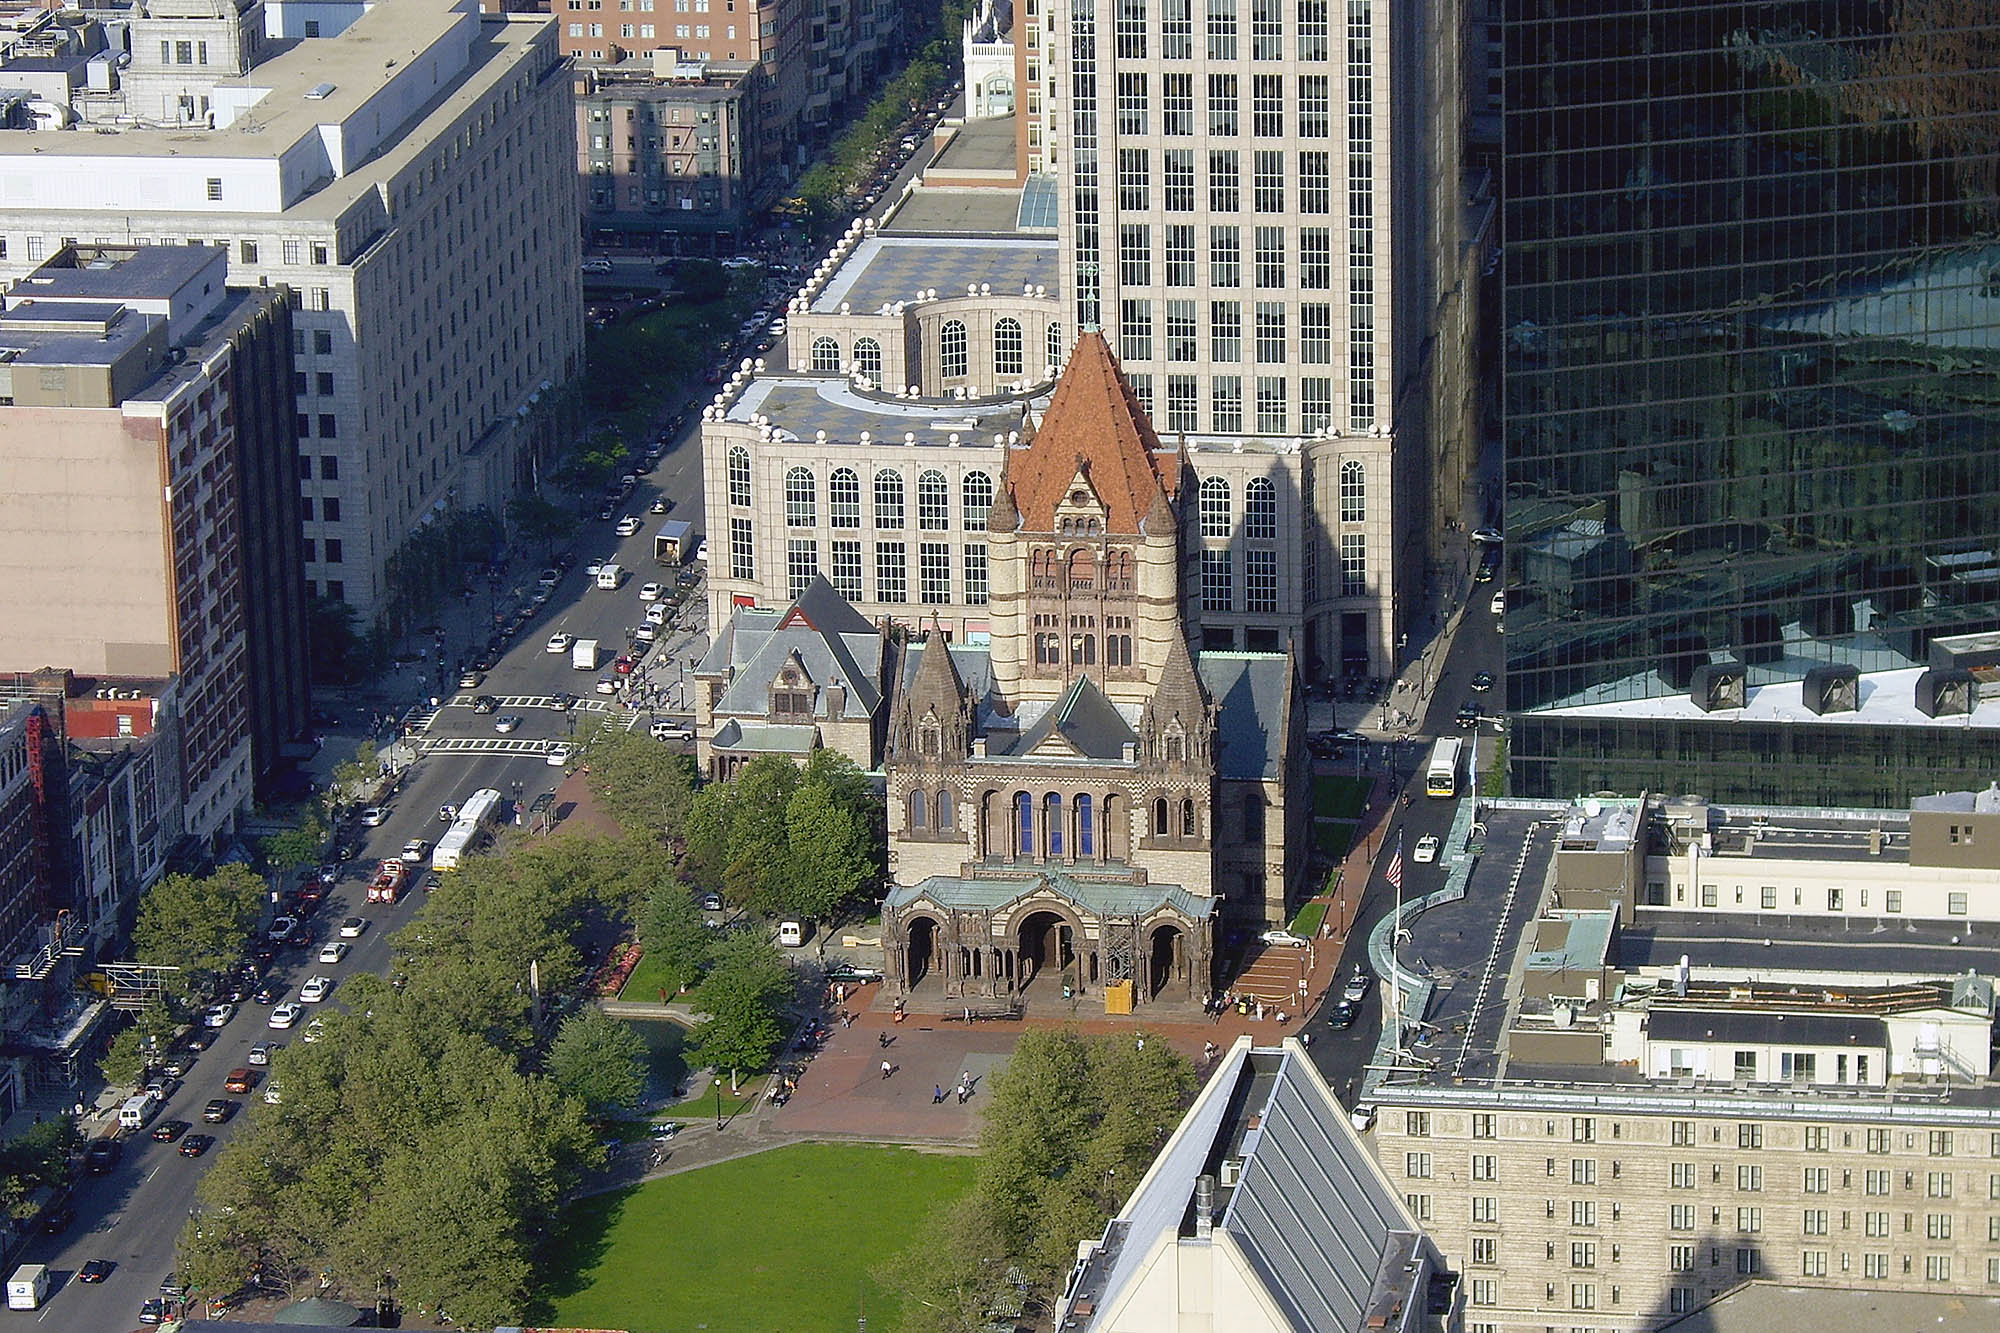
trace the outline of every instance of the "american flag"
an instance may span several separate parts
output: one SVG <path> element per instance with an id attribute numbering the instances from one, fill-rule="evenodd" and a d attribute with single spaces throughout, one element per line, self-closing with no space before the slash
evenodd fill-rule
<path id="1" fill-rule="evenodd" d="M 1403 874 L 1403 858 L 1401 833 L 1399 833 L 1397 848 L 1385 873 L 1385 877 L 1392 889 L 1401 890 Z"/>

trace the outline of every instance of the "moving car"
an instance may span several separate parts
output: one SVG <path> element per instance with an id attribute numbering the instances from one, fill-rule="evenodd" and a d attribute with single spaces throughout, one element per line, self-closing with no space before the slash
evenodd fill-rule
<path id="1" fill-rule="evenodd" d="M 669 512 L 670 503 L 665 497 L 655 498 L 650 508 L 650 512 L 655 515 L 663 515 Z"/>
<path id="2" fill-rule="evenodd" d="M 648 731 L 653 740 L 669 743 L 684 743 L 692 738 L 692 733 L 685 723 L 671 719 L 664 719 L 653 722 Z"/>
<path id="3" fill-rule="evenodd" d="M 1282 928 L 1273 928 L 1260 933 L 1259 939 L 1265 944 L 1286 947 L 1307 947 L 1310 942 L 1306 937 Z"/>
<path id="4" fill-rule="evenodd" d="M 642 520 L 637 516 L 629 514 L 619 519 L 615 528 L 616 533 L 622 537 L 628 537 L 638 534 L 642 525 Z"/>
<path id="5" fill-rule="evenodd" d="M 280 1030 L 288 1029 L 296 1023 L 303 1012 L 297 1003 L 287 1002 L 274 1008 L 267 1021 L 267 1027 Z"/>
<path id="6" fill-rule="evenodd" d="M 1480 671 L 1473 676 L 1470 683 L 1473 692 L 1484 692 L 1490 690 L 1494 683 L 1495 679 L 1492 673 L 1487 671 Z"/>
<path id="7" fill-rule="evenodd" d="M 102 1259 L 92 1259 L 85 1262 L 80 1268 L 77 1275 L 79 1282 L 93 1284 L 103 1282 L 115 1268 L 113 1261 Z"/>
<path id="8" fill-rule="evenodd" d="M 339 965 L 352 946 L 342 941 L 336 940 L 324 943 L 318 952 L 317 961 L 324 965 Z"/>
<path id="9" fill-rule="evenodd" d="M 359 939 L 367 929 L 370 923 L 367 919 L 357 916 L 350 916 L 343 919 L 338 928 L 339 936 L 343 939 Z"/>
<path id="10" fill-rule="evenodd" d="M 1506 607 L 1506 593 L 1502 591 L 1494 594 L 1490 604 L 1490 612 L 1496 616 L 1504 614 Z"/>
<path id="11" fill-rule="evenodd" d="M 156 1141 L 166 1143 L 174 1142 L 193 1127 L 190 1122 L 175 1119 L 164 1121 L 155 1126 L 151 1132 L 151 1137 Z"/>
<path id="12" fill-rule="evenodd" d="M 1361 965 L 1357 964 L 1342 987 L 1341 999 L 1357 1005 L 1364 1001 L 1373 985 L 1373 978 Z"/>
<path id="13" fill-rule="evenodd" d="M 199 1158 L 214 1145 L 215 1139 L 211 1134 L 194 1134 L 188 1136 L 181 1144 L 178 1150 L 183 1157 Z"/>
<path id="14" fill-rule="evenodd" d="M 225 1082 L 225 1091 L 238 1094 L 247 1093 L 255 1081 L 255 1074 L 247 1067 L 239 1067 L 230 1071 Z"/>
<path id="15" fill-rule="evenodd" d="M 1418 863 L 1430 863 L 1436 860 L 1439 847 L 1439 839 L 1434 835 L 1423 835 L 1416 844 L 1414 852 L 1414 861 Z"/>
<path id="16" fill-rule="evenodd" d="M 562 766 L 567 764 L 574 751 L 572 746 L 566 742 L 552 742 L 546 752 L 545 763 L 549 766 Z"/>
<path id="17" fill-rule="evenodd" d="M 546 645 L 546 651 L 551 654 L 567 653 L 574 642 L 574 635 L 559 632 L 550 636 Z M 594 575 L 597 567 L 593 566 L 586 571 Z"/>
<path id="18" fill-rule="evenodd" d="M 300 1002 L 309 1004 L 323 1001 L 333 987 L 332 979 L 323 975 L 316 975 L 307 979 L 300 987 Z"/>
<path id="19" fill-rule="evenodd" d="M 485 676 L 483 671 L 475 670 L 467 670 L 460 674 L 458 684 L 460 689 L 470 689 L 475 688 L 482 684 Z"/>
<path id="20" fill-rule="evenodd" d="M 579 701 L 579 697 L 572 693 L 560 692 L 549 697 L 548 707 L 556 711 L 571 711 Z"/>
<path id="21" fill-rule="evenodd" d="M 85 1152 L 84 1161 L 86 1170 L 93 1174 L 106 1174 L 117 1164 L 122 1152 L 122 1147 L 116 1139 L 98 1138 L 92 1140 Z"/>
<path id="22" fill-rule="evenodd" d="M 1502 532 L 1495 528 L 1489 526 L 1475 529 L 1469 534 L 1474 542 L 1484 544 L 1499 544 L 1504 542 L 1504 536 Z"/>
<path id="23" fill-rule="evenodd" d="M 202 1114 L 203 1122 L 217 1124 L 224 1123 L 231 1118 L 237 1108 L 237 1103 L 225 1098 L 215 1098 L 205 1104 Z"/>
<path id="24" fill-rule="evenodd" d="M 145 1301 L 140 1308 L 137 1319 L 143 1324 L 161 1324 L 166 1316 L 165 1302 L 156 1296 Z"/>
<path id="25" fill-rule="evenodd" d="M 401 858 L 406 864 L 417 865 L 428 859 L 432 847 L 428 840 L 420 838 L 412 838 L 405 842 L 401 852 Z"/>
<path id="26" fill-rule="evenodd" d="M 614 272 L 614 266 L 608 258 L 594 257 L 583 260 L 578 267 L 581 273 L 597 275 L 607 275 Z"/>
<path id="27" fill-rule="evenodd" d="M 276 1052 L 285 1048 L 282 1043 L 259 1041 L 250 1048 L 247 1058 L 251 1066 L 268 1066 Z"/>
<path id="28" fill-rule="evenodd" d="M 221 1028 L 227 1025 L 235 1015 L 236 1009 L 233 1003 L 218 1003 L 209 1006 L 203 1013 L 202 1020 L 204 1026 L 213 1029 Z"/>
<path id="29" fill-rule="evenodd" d="M 1342 998 L 1333 1007 L 1328 1016 L 1328 1024 L 1332 1029 L 1343 1030 L 1352 1027 L 1359 1015 L 1359 1004 Z"/>
<path id="30" fill-rule="evenodd" d="M 494 730 L 500 734 L 508 734 L 518 729 L 522 723 L 523 719 L 519 714 L 501 714 L 494 720 Z"/>
<path id="31" fill-rule="evenodd" d="M 1476 726 L 1480 720 L 1480 711 L 1475 703 L 1467 700 L 1459 709 L 1456 714 L 1456 721 L 1459 726 L 1465 728 L 1471 728 Z"/>
<path id="32" fill-rule="evenodd" d="M 483 694 L 475 697 L 472 704 L 475 714 L 485 715 L 495 713 L 499 706 L 499 701 L 496 697 L 489 694 Z"/>

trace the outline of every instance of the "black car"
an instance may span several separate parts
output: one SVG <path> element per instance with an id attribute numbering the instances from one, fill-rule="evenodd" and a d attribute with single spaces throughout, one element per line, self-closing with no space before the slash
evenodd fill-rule
<path id="1" fill-rule="evenodd" d="M 65 1202 L 52 1207 L 44 1213 L 41 1222 L 41 1229 L 46 1234 L 55 1235 L 67 1230 L 76 1220 L 75 1208 L 70 1204 Z"/>
<path id="2" fill-rule="evenodd" d="M 122 1148 L 116 1140 L 105 1138 L 93 1139 L 85 1153 L 84 1162 L 86 1170 L 93 1174 L 104 1174 L 113 1169 L 122 1154 Z"/>
<path id="3" fill-rule="evenodd" d="M 1343 999 L 1335 1004 L 1328 1017 L 1328 1024 L 1332 1029 L 1341 1030 L 1351 1028 L 1358 1018 L 1359 1008 L 1354 1002 Z"/>
<path id="4" fill-rule="evenodd" d="M 178 1149 L 179 1153 L 186 1157 L 197 1158 L 205 1154 L 213 1145 L 216 1139 L 210 1134 L 194 1134 L 186 1137 Z"/>
<path id="5" fill-rule="evenodd" d="M 1480 671 L 1471 678 L 1470 687 L 1475 692 L 1484 692 L 1490 690 L 1496 680 L 1493 674 L 1487 671 Z"/>
<path id="6" fill-rule="evenodd" d="M 265 983 L 256 990 L 251 997 L 254 1003 L 261 1005 L 275 1005 L 286 989 L 273 983 Z"/>
<path id="7" fill-rule="evenodd" d="M 103 1282 L 111 1273 L 115 1267 L 115 1262 L 103 1259 L 92 1259 L 85 1262 L 80 1268 L 77 1275 L 79 1282 L 94 1284 Z"/>
<path id="8" fill-rule="evenodd" d="M 1456 720 L 1458 725 L 1463 728 L 1471 728 L 1477 725 L 1481 716 L 1479 708 L 1473 703 L 1468 701 L 1459 708 L 1456 714 Z"/>
<path id="9" fill-rule="evenodd" d="M 147 1300 L 142 1304 L 138 1316 L 140 1322 L 144 1324 L 158 1324 L 163 1322 L 166 1317 L 166 1301 L 156 1297 Z"/>
<path id="10" fill-rule="evenodd" d="M 564 691 L 551 696 L 549 706 L 557 711 L 568 711 L 574 708 L 578 701 L 578 696 Z"/>
<path id="11" fill-rule="evenodd" d="M 192 1127 L 191 1123 L 183 1120 L 169 1120 L 160 1123 L 151 1132 L 151 1136 L 155 1141 L 170 1143 L 176 1141 Z"/>
<path id="12" fill-rule="evenodd" d="M 499 706 L 499 701 L 495 696 L 483 694 L 473 698 L 473 711 L 477 714 L 490 714 L 495 712 Z"/>
<path id="13" fill-rule="evenodd" d="M 196 1053 L 184 1050 L 175 1053 L 162 1065 L 162 1072 L 176 1079 L 185 1078 L 196 1062 Z"/>
<path id="14" fill-rule="evenodd" d="M 185 1038 L 183 1043 L 188 1050 L 198 1052 L 206 1050 L 212 1044 L 213 1038 L 212 1030 L 200 1027 L 191 1030 Z"/>

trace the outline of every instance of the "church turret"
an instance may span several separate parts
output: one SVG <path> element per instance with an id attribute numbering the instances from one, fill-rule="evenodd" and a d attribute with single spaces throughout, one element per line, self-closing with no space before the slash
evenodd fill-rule
<path id="1" fill-rule="evenodd" d="M 1144 761 L 1171 767 L 1184 766 L 1203 771 L 1213 771 L 1216 707 L 1199 678 L 1186 639 L 1177 633 L 1170 643 L 1157 686 L 1142 710 L 1138 731 Z"/>
<path id="2" fill-rule="evenodd" d="M 900 697 L 890 724 L 889 755 L 899 762 L 942 762 L 962 760 L 970 750 L 970 717 L 965 687 L 943 636 L 935 628 L 925 640 L 914 679 Z"/>

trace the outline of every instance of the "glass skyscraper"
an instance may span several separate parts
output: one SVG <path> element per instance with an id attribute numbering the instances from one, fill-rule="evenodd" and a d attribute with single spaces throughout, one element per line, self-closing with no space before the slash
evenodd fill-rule
<path id="1" fill-rule="evenodd" d="M 2000 673 L 2000 593 L 2000 7 L 1988 0 L 1798 0 L 1785 4 L 1702 0 L 1504 0 L 1503 262 L 1501 278 L 1510 779 L 1517 794 L 1564 797 L 1598 789 L 1696 791 L 1715 797 L 1900 804 L 1910 794 L 2000 777 L 2000 690 L 1985 703 L 1982 676 Z"/>

